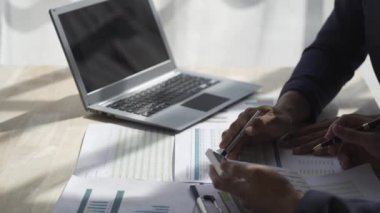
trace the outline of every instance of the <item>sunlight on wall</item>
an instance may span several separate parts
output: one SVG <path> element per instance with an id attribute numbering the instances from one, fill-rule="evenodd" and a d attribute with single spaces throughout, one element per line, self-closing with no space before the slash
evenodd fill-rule
<path id="1" fill-rule="evenodd" d="M 332 0 L 215 0 L 153 0 L 157 9 L 177 64 L 182 67 L 242 68 L 288 66 L 293 66 L 298 60 L 303 48 L 313 40 L 316 33 L 332 8 Z M 21 1 L 11 0 L 0 0 L 1 6 L 0 12 L 1 22 L 0 64 L 53 64 L 66 65 L 66 60 L 48 14 L 48 9 L 56 7 L 72 2 L 74 0 L 25 0 Z"/>

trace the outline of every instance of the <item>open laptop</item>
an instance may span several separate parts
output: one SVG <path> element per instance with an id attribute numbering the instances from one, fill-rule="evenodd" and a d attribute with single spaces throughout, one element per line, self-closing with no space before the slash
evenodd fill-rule
<path id="1" fill-rule="evenodd" d="M 71 71 L 85 108 L 90 111 L 110 116 L 178 131 L 182 130 L 207 117 L 246 96 L 258 90 L 259 86 L 247 83 L 213 77 L 177 69 L 153 4 L 151 0 L 84 0 L 50 10 L 50 14 L 67 59 Z"/>

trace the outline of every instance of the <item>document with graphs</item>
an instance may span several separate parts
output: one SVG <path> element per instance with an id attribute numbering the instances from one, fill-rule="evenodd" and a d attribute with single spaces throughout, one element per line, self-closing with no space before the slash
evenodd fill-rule
<path id="1" fill-rule="evenodd" d="M 209 161 L 205 155 L 206 151 L 210 148 L 217 151 L 220 141 L 221 143 L 221 136 L 224 130 L 228 129 L 229 125 L 237 118 L 239 114 L 247 108 L 265 105 L 273 105 L 274 101 L 273 99 L 263 98 L 253 96 L 238 103 L 202 122 L 190 128 L 175 135 L 175 157 L 174 170 L 175 172 L 174 177 L 175 181 L 187 181 L 210 182 L 208 171 Z M 267 159 L 266 164 L 275 166 L 275 159 L 273 156 L 273 151 L 271 150 L 254 149 L 255 153 L 253 157 Z"/>
<path id="2" fill-rule="evenodd" d="M 120 212 L 127 213 L 163 213 L 186 212 L 193 212 L 195 203 L 189 189 L 189 184 L 184 183 L 166 182 L 134 180 L 130 179 L 108 178 L 84 178 L 73 175 L 70 179 L 56 205 L 54 211 L 56 213 L 65 213 L 69 212 L 86 213 L 90 212 L 103 213 L 116 213 Z"/>
<path id="3" fill-rule="evenodd" d="M 274 100 L 257 97 L 253 96 L 217 114 L 209 119 L 190 128 L 176 135 L 175 136 L 175 170 L 174 179 L 177 181 L 189 181 L 210 182 L 208 175 L 208 170 L 209 162 L 204 154 L 208 148 L 217 150 L 221 141 L 221 135 L 238 116 L 245 109 L 249 107 L 255 107 L 263 105 L 273 105 Z M 249 150 L 242 150 L 240 160 L 250 162 L 285 168 L 296 171 L 305 177 L 311 177 L 332 174 L 341 171 L 341 167 L 336 158 L 328 157 L 321 157 L 310 155 L 293 155 L 291 150 L 278 148 L 275 144 L 259 144 L 250 146 Z"/>
<path id="4" fill-rule="evenodd" d="M 193 212 L 195 205 L 194 199 L 189 189 L 190 184 L 195 183 L 175 182 L 163 182 L 144 180 L 146 181 L 138 180 L 114 178 L 86 178 L 73 175 L 64 190 L 55 207 L 54 213 L 75 212 L 81 213 L 88 212 L 120 212 L 141 213 L 145 212 L 156 213 L 185 212 Z M 306 191 L 312 189 L 331 193 L 344 198 L 356 198 L 376 201 L 380 201 L 380 183 L 369 164 L 365 164 L 351 169 L 333 174 L 306 178 L 294 171 L 277 167 L 273 167 L 274 170 L 286 177 L 295 188 L 302 191 Z M 217 190 L 210 184 L 202 184 L 197 186 L 199 193 L 214 196 L 219 206 L 224 206 L 228 200 L 231 200 L 229 195 Z M 236 211 L 229 212 L 240 212 L 235 207 Z"/>
<path id="5" fill-rule="evenodd" d="M 209 162 L 205 154 L 208 148 L 215 150 L 219 149 L 219 144 L 221 140 L 221 135 L 224 130 L 225 125 L 218 123 L 204 122 L 180 133 L 175 136 L 175 181 L 189 181 L 210 182 L 208 174 L 209 166 Z M 291 150 L 284 149 L 280 149 L 274 144 L 261 144 L 257 145 L 251 145 L 249 151 L 245 152 L 242 160 L 255 163 L 285 168 L 296 171 L 305 177 L 311 177 L 337 173 L 342 170 L 340 165 L 336 158 L 330 157 L 321 157 L 310 155 L 293 155 Z"/>

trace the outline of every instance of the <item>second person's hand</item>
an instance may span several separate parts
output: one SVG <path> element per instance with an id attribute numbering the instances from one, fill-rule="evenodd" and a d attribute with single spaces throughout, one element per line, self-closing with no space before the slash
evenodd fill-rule
<path id="1" fill-rule="evenodd" d="M 378 129 L 366 132 L 361 131 L 357 130 L 359 126 L 374 119 L 374 116 L 367 116 L 355 114 L 348 114 L 350 115 L 345 115 L 335 121 L 330 127 L 326 135 L 326 139 L 331 139 L 335 137 L 339 138 L 343 143 L 335 145 L 328 147 L 330 154 L 336 155 L 343 169 L 347 169 L 364 163 L 370 163 L 374 165 L 380 164 L 380 133 Z"/>

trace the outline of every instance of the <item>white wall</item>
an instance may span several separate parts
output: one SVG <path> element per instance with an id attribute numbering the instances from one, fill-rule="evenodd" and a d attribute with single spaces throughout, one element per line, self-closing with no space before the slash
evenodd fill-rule
<path id="1" fill-rule="evenodd" d="M 332 8 L 333 0 L 153 0 L 160 14 L 171 47 L 178 65 L 184 67 L 209 67 L 216 68 L 220 67 L 237 68 L 292 66 L 297 62 L 303 49 L 313 38 Z M 0 0 L 0 16 L 1 20 L 0 35 L 0 64 L 67 64 L 48 14 L 48 9 L 69 3 L 73 0 Z"/>

